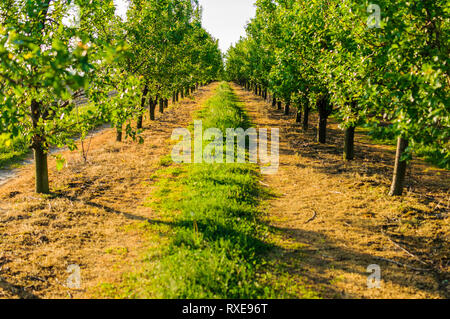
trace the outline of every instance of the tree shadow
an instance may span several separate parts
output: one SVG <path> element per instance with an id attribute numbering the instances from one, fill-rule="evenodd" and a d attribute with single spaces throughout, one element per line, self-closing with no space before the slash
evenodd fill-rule
<path id="1" fill-rule="evenodd" d="M 27 291 L 25 287 L 17 285 L 14 285 L 8 282 L 4 279 L 0 277 L 0 288 L 17 297 L 21 299 L 41 299 L 36 295 Z"/>
<path id="2" fill-rule="evenodd" d="M 117 215 L 122 216 L 130 220 L 136 221 L 147 222 L 150 224 L 159 225 L 161 224 L 164 225 L 176 226 L 176 223 L 153 219 L 121 211 L 110 207 L 103 204 L 97 203 L 87 200 L 88 201 L 72 196 L 63 194 L 55 194 L 55 196 L 59 198 L 64 198 L 70 201 L 74 202 L 78 202 L 91 207 L 103 210 L 108 213 Z"/>
<path id="3" fill-rule="evenodd" d="M 334 121 L 330 119 L 327 144 L 320 144 L 316 142 L 317 128 L 311 126 L 308 131 L 304 132 L 292 116 L 285 116 L 277 109 L 262 103 L 261 99 L 248 93 L 245 97 L 245 101 L 256 105 L 258 109 L 251 112 L 263 114 L 260 125 L 269 128 L 280 128 L 281 138 L 280 156 L 287 156 L 298 155 L 307 160 L 299 162 L 294 160 L 284 163 L 280 160 L 280 166 L 304 168 L 310 167 L 315 171 L 331 176 L 335 176 L 364 184 L 368 184 L 372 187 L 381 186 L 388 187 L 393 170 L 395 151 L 392 147 L 371 144 L 364 132 L 359 132 L 355 142 L 355 160 L 351 162 L 345 162 L 342 158 L 342 151 L 343 131 L 339 129 Z M 314 246 L 323 241 L 325 250 L 335 251 L 334 259 L 327 261 L 314 251 L 306 251 L 306 256 L 312 260 L 306 262 L 307 267 L 319 269 L 313 275 L 309 276 L 312 282 L 319 283 L 330 280 L 319 274 L 326 271 L 328 265 L 338 262 L 336 268 L 346 272 L 353 272 L 354 260 L 363 268 L 371 264 L 379 264 L 390 270 L 389 277 L 383 278 L 401 286 L 411 287 L 432 293 L 438 292 L 441 297 L 448 298 L 448 274 L 441 273 L 432 267 L 425 273 L 420 273 L 421 277 L 413 280 L 407 280 L 414 276 L 414 270 L 401 267 L 390 262 L 377 257 L 337 246 L 335 237 L 328 237 L 324 234 L 300 229 L 280 228 L 273 231 L 278 231 L 293 238 L 298 243 Z M 415 160 L 407 178 L 408 196 L 407 203 L 411 196 L 427 205 L 431 203 L 437 204 L 430 218 L 445 218 L 446 192 L 448 195 L 450 178 L 449 172 L 440 170 L 438 173 L 420 160 Z M 441 263 L 444 270 L 448 263 L 448 259 L 445 255 L 445 249 L 441 247 L 448 243 L 444 240 L 430 245 L 428 237 L 408 233 L 403 241 L 407 243 L 421 243 L 411 250 L 415 252 L 419 249 L 428 250 L 429 256 L 433 255 L 432 263 L 436 264 Z M 295 259 L 301 260 L 305 251 L 291 251 L 280 248 L 280 255 L 285 256 L 295 265 Z M 361 232 L 368 229 L 374 236 L 380 234 L 380 229 L 371 229 L 371 223 L 361 223 Z M 411 258 L 400 258 L 397 262 L 406 265 L 411 264 Z M 424 264 L 416 263 L 413 258 L 414 268 L 424 268 Z M 317 115 L 311 114 L 310 123 L 317 120 Z M 290 272 L 299 273 L 298 268 L 288 268 Z M 331 297 L 337 291 L 332 291 L 326 295 Z M 426 281 L 425 275 L 427 279 L 434 277 L 434 280 Z M 337 292 L 338 296 L 343 296 L 341 292 Z M 332 286 L 328 283 L 327 290 Z"/>
<path id="4" fill-rule="evenodd" d="M 436 289 L 435 285 L 426 280 L 421 276 L 415 276 L 418 274 L 428 274 L 434 277 L 436 281 L 448 280 L 448 275 L 438 274 L 431 269 L 426 269 L 419 263 L 416 269 L 424 269 L 423 272 L 396 265 L 370 254 L 358 252 L 351 249 L 346 249 L 335 244 L 335 239 L 324 234 L 308 230 L 277 227 L 272 227 L 274 232 L 280 232 L 285 236 L 299 244 L 308 245 L 308 249 L 289 250 L 278 247 L 274 248 L 278 251 L 277 258 L 284 261 L 284 270 L 290 273 L 298 273 L 307 278 L 310 283 L 323 289 L 324 298 L 353 298 L 357 297 L 346 292 L 337 290 L 332 283 L 333 279 L 325 274 L 330 269 L 342 271 L 348 274 L 355 274 L 360 275 L 365 278 L 369 277 L 369 272 L 354 270 L 358 266 L 365 270 L 369 265 L 378 264 L 382 267 L 382 280 L 385 282 L 390 282 L 399 286 L 408 287 L 414 286 L 418 291 L 425 291 L 433 294 L 438 293 L 441 298 L 449 298 L 448 291 L 444 285 Z M 408 265 L 412 262 L 406 258 L 395 260 L 404 265 Z M 361 289 L 365 289 L 366 281 L 358 283 L 356 281 L 353 285 L 361 285 Z M 314 269 L 314 273 L 309 273 L 307 269 Z M 384 272 L 383 269 L 389 268 L 389 272 Z"/>

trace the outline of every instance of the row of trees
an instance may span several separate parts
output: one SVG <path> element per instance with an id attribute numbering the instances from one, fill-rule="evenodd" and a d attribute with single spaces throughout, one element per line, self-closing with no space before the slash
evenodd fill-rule
<path id="1" fill-rule="evenodd" d="M 211 81 L 220 75 L 223 67 L 222 56 L 217 43 L 201 26 L 201 9 L 196 0 L 130 0 L 126 20 L 116 15 L 116 8 L 113 1 L 97 0 L 3 0 L 0 4 L 0 101 L 1 108 L 0 132 L 8 132 L 13 136 L 24 135 L 34 152 L 36 168 L 36 193 L 49 193 L 47 156 L 50 145 L 75 147 L 73 140 L 66 133 L 68 126 L 79 125 L 79 130 L 83 135 L 91 122 L 98 122 L 98 118 L 111 123 L 117 130 L 117 139 L 122 140 L 123 131 L 127 136 L 136 137 L 142 128 L 143 117 L 148 106 L 150 119 L 155 120 L 155 108 L 159 102 L 161 113 L 171 97 L 174 102 L 197 86 Z M 84 95 L 96 105 L 96 112 L 86 112 L 75 124 L 72 116 L 77 98 Z"/>
<path id="2" fill-rule="evenodd" d="M 332 113 L 345 131 L 344 160 L 352 160 L 354 156 L 354 143 L 355 127 L 364 124 L 373 127 L 390 127 L 389 133 L 397 136 L 398 144 L 394 175 L 390 195 L 402 195 L 407 164 L 414 150 L 426 149 L 438 158 L 438 164 L 444 167 L 450 166 L 450 114 L 448 106 L 449 80 L 448 58 L 449 52 L 449 6 L 446 0 L 408 0 L 390 1 L 380 0 L 374 5 L 364 1 L 346 0 L 256 0 L 257 15 L 247 26 L 247 35 L 228 51 L 226 70 L 229 77 L 266 98 L 272 93 L 272 103 L 281 109 L 281 100 L 285 106 L 285 113 L 289 114 L 291 105 L 295 106 L 297 113 L 296 121 L 303 122 L 303 129 L 308 129 L 308 114 L 315 107 L 319 114 L 318 141 L 325 144 L 327 119 Z"/>

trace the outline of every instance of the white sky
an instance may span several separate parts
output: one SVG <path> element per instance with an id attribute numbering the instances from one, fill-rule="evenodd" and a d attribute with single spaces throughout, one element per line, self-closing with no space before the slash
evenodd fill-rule
<path id="1" fill-rule="evenodd" d="M 256 9 L 254 5 L 255 0 L 199 0 L 200 4 L 203 8 L 203 25 L 208 32 L 217 39 L 219 39 L 219 45 L 222 51 L 225 53 L 231 45 L 237 42 L 241 36 L 245 36 L 245 27 L 247 23 L 256 13 Z M 117 7 L 117 13 L 124 18 L 126 15 L 126 0 L 114 0 Z"/>
<path id="2" fill-rule="evenodd" d="M 126 13 L 128 5 L 128 4 L 126 0 L 113 0 L 116 7 L 116 14 L 120 16 L 124 19 L 126 18 Z"/>
<path id="3" fill-rule="evenodd" d="M 200 4 L 203 8 L 203 25 L 208 32 L 212 34 L 215 38 L 219 39 L 219 43 L 221 50 L 225 53 L 231 45 L 237 42 L 241 36 L 245 36 L 245 26 L 256 13 L 256 9 L 254 6 L 255 0 L 199 0 Z"/>

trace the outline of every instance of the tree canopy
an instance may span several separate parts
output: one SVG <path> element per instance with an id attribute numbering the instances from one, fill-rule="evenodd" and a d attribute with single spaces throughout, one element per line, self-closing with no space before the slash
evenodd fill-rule
<path id="1" fill-rule="evenodd" d="M 49 192 L 47 166 L 47 153 L 51 145 L 75 147 L 73 140 L 67 133 L 67 128 L 74 125 L 72 114 L 77 98 L 84 96 L 96 104 L 96 111 L 89 113 L 76 123 L 82 133 L 90 126 L 85 123 L 99 119 L 114 124 L 120 134 L 125 123 L 127 136 L 137 137 L 140 128 L 136 129 L 131 125 L 131 121 L 142 117 L 148 98 L 152 107 L 158 99 L 167 99 L 175 91 L 198 84 L 208 82 L 218 77 L 223 68 L 222 57 L 217 41 L 202 28 L 201 21 L 201 9 L 196 1 L 186 0 L 131 0 L 125 21 L 115 15 L 116 8 L 113 1 L 95 0 L 5 0 L 0 3 L 0 102 L 2 111 L 0 119 L 0 132 L 6 132 L 13 136 L 24 135 L 35 153 L 36 167 L 36 190 L 43 193 Z"/>
<path id="2" fill-rule="evenodd" d="M 406 1 L 377 1 L 377 7 L 366 1 L 341 0 L 331 1 L 257 0 L 257 16 L 247 25 L 247 36 L 239 41 L 227 54 L 226 72 L 229 78 L 244 83 L 263 86 L 287 104 L 296 101 L 299 113 L 304 105 L 316 105 L 322 118 L 332 114 L 338 119 L 342 128 L 354 130 L 357 125 L 365 125 L 373 131 L 381 130 L 385 138 L 396 136 L 404 143 L 399 161 L 406 161 L 414 152 L 427 157 L 441 167 L 450 168 L 450 114 L 448 106 L 449 80 L 448 58 L 449 50 L 449 7 L 446 1 L 420 0 Z M 324 138 L 319 136 L 319 141 L 324 142 Z"/>

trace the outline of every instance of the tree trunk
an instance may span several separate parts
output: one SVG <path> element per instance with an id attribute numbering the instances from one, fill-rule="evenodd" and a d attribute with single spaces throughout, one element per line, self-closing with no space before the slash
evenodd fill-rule
<path id="1" fill-rule="evenodd" d="M 407 165 L 407 161 L 402 161 L 401 159 L 405 151 L 408 146 L 408 140 L 404 139 L 403 137 L 399 137 L 397 144 L 397 149 L 395 161 L 395 166 L 394 171 L 393 180 L 389 194 L 391 196 L 402 196 L 403 190 L 405 180 Z"/>
<path id="2" fill-rule="evenodd" d="M 161 98 L 159 100 L 159 111 L 160 113 L 164 113 L 164 100 L 165 99 Z"/>
<path id="3" fill-rule="evenodd" d="M 169 102 L 168 98 L 167 100 L 166 98 L 164 102 L 165 102 L 164 108 L 168 108 Z"/>
<path id="4" fill-rule="evenodd" d="M 150 115 L 150 120 L 154 121 L 155 119 L 155 115 L 156 103 L 152 103 L 150 106 L 150 111 L 149 109 Z"/>
<path id="5" fill-rule="evenodd" d="M 286 102 L 285 104 L 284 115 L 289 115 L 290 113 L 290 102 Z"/>
<path id="6" fill-rule="evenodd" d="M 326 142 L 326 133 L 327 121 L 327 117 L 321 116 L 319 114 L 318 131 L 318 135 L 317 139 L 319 143 L 325 144 Z"/>
<path id="7" fill-rule="evenodd" d="M 277 103 L 277 108 L 278 110 L 282 110 L 282 103 L 283 102 L 279 101 Z"/>
<path id="8" fill-rule="evenodd" d="M 277 101 L 275 95 L 273 95 L 272 100 L 272 107 L 276 107 L 277 103 Z"/>
<path id="9" fill-rule="evenodd" d="M 142 129 L 143 127 L 143 115 L 139 115 L 138 119 L 137 120 L 137 129 Z"/>
<path id="10" fill-rule="evenodd" d="M 116 142 L 122 142 L 122 127 L 117 127 L 116 130 Z"/>
<path id="11" fill-rule="evenodd" d="M 296 123 L 301 123 L 302 116 L 302 112 L 300 107 L 298 107 L 296 117 Z"/>
<path id="12" fill-rule="evenodd" d="M 35 173 L 35 189 L 36 193 L 41 194 L 49 194 L 49 188 L 48 169 L 47 154 L 42 147 L 34 147 Z"/>
<path id="13" fill-rule="evenodd" d="M 318 142 L 323 144 L 326 143 L 327 119 L 331 112 L 327 95 L 323 95 L 325 96 L 320 97 L 318 101 L 317 102 L 317 107 L 319 112 L 318 131 L 318 136 L 317 138 Z"/>
<path id="14" fill-rule="evenodd" d="M 344 141 L 344 152 L 343 154 L 344 160 L 349 161 L 354 159 L 354 144 L 355 126 L 352 126 L 345 129 L 345 131 L 344 136 L 345 134 Z"/>
<path id="15" fill-rule="evenodd" d="M 306 131 L 308 130 L 309 119 L 309 115 L 310 109 L 308 103 L 309 102 L 306 102 L 303 107 L 303 114 L 304 112 L 303 121 L 303 130 Z"/>
<path id="16" fill-rule="evenodd" d="M 35 189 L 36 193 L 41 194 L 48 194 L 49 192 L 48 164 L 46 150 L 44 149 L 45 141 L 45 137 L 41 136 L 42 135 L 36 133 L 33 137 L 31 146 L 34 152 L 35 166 Z M 41 105 L 38 101 L 33 100 L 30 105 L 31 117 L 33 128 L 36 129 L 41 118 L 45 120 L 46 116 L 42 114 L 41 109 Z"/>
<path id="17" fill-rule="evenodd" d="M 149 86 L 145 85 L 144 90 L 143 88 L 141 103 L 141 108 L 142 112 L 144 111 L 145 107 L 146 99 L 148 92 L 148 87 Z M 137 129 L 142 129 L 143 127 L 143 116 L 144 115 L 140 114 L 137 121 Z"/>
<path id="18" fill-rule="evenodd" d="M 155 119 L 155 111 L 158 99 L 156 97 L 154 101 L 151 97 L 149 100 L 149 112 L 150 120 L 154 121 Z"/>
<path id="19" fill-rule="evenodd" d="M 183 87 L 180 91 L 181 99 L 185 98 L 184 97 L 184 91 Z"/>

